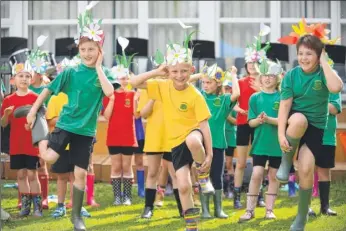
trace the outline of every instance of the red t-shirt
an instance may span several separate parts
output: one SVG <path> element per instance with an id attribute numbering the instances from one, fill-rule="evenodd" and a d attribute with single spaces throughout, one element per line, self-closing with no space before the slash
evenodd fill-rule
<path id="1" fill-rule="evenodd" d="M 3 115 L 5 109 L 11 106 L 14 106 L 13 112 L 9 116 L 9 123 L 11 127 L 10 130 L 10 141 L 9 154 L 12 155 L 25 154 L 31 156 L 38 156 L 39 150 L 32 145 L 32 138 L 31 131 L 27 131 L 25 128 L 26 121 L 26 117 L 20 118 L 14 118 L 13 113 L 17 108 L 26 105 L 32 105 L 37 100 L 38 95 L 30 91 L 26 96 L 20 96 L 14 93 L 5 98 L 1 107 L 1 118 Z"/>
<path id="2" fill-rule="evenodd" d="M 251 77 L 249 76 L 242 78 L 238 81 L 240 90 L 240 95 L 238 99 L 238 103 L 240 108 L 247 111 L 249 107 L 249 100 L 252 94 L 256 92 L 257 91 L 250 87 L 250 82 L 253 81 Z M 242 115 L 241 113 L 237 113 L 237 117 L 236 119 L 237 125 L 240 125 L 247 124 L 247 115 Z"/>
<path id="3" fill-rule="evenodd" d="M 134 96 L 135 92 L 129 91 L 131 92 L 120 92 L 114 91 L 115 100 L 113 109 L 111 117 L 110 116 L 107 132 L 107 138 L 106 145 L 109 146 L 135 147 L 138 147 L 137 142 L 135 134 L 134 115 Z M 103 106 L 102 115 L 108 104 L 109 100 L 108 97 L 104 97 L 103 102 Z"/>

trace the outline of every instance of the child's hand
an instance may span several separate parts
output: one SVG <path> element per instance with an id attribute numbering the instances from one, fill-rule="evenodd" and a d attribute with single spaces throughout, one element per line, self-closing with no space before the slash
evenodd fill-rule
<path id="1" fill-rule="evenodd" d="M 163 64 L 158 67 L 160 68 L 155 69 L 155 74 L 158 76 L 164 77 L 168 77 L 168 69 L 167 65 Z"/>
<path id="2" fill-rule="evenodd" d="M 10 106 L 8 107 L 4 110 L 4 114 L 7 116 L 8 116 L 13 112 L 14 106 Z"/>
<path id="3" fill-rule="evenodd" d="M 33 127 L 34 123 L 36 119 L 36 113 L 32 113 L 31 110 L 27 115 L 26 120 L 27 118 L 27 124 L 24 126 L 28 126 L 31 130 Z"/>
<path id="4" fill-rule="evenodd" d="M 250 86 L 253 90 L 258 91 L 262 90 L 261 89 L 261 85 L 260 87 L 259 81 L 254 80 L 250 80 Z"/>
<path id="5" fill-rule="evenodd" d="M 104 53 L 102 48 L 100 48 L 100 52 L 99 52 L 97 60 L 95 66 L 97 67 L 101 67 L 103 60 Z"/>
<path id="6" fill-rule="evenodd" d="M 322 52 L 320 56 L 320 63 L 325 62 L 327 62 L 328 58 L 327 60 L 327 55 L 324 48 L 323 47 Z"/>
<path id="7" fill-rule="evenodd" d="M 230 73 L 231 71 L 231 73 L 236 75 L 237 73 L 237 68 L 234 66 L 232 66 L 231 69 Z"/>
<path id="8" fill-rule="evenodd" d="M 247 115 L 248 113 L 248 111 L 240 108 L 239 113 L 243 115 Z"/>
<path id="9" fill-rule="evenodd" d="M 140 93 L 138 90 L 135 92 L 134 98 L 135 99 L 133 100 L 138 102 L 139 101 Z"/>
<path id="10" fill-rule="evenodd" d="M 203 163 L 202 162 L 201 169 L 199 169 L 203 172 L 208 172 L 211 166 L 212 158 L 210 155 L 207 155 L 206 158 Z"/>

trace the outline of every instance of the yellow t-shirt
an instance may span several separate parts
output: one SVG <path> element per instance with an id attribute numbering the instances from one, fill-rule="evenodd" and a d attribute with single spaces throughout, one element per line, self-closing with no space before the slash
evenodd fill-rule
<path id="1" fill-rule="evenodd" d="M 66 94 L 62 92 L 61 91 L 58 95 L 54 95 L 51 97 L 49 102 L 47 106 L 46 119 L 48 120 L 52 119 L 56 117 L 59 117 L 60 113 L 61 112 L 64 105 L 67 104 L 68 100 L 68 98 Z M 50 131 L 54 131 L 54 127 L 49 127 Z M 69 144 L 66 148 L 66 150 L 69 150 Z"/>
<path id="2" fill-rule="evenodd" d="M 188 134 L 193 130 L 199 128 L 199 123 L 211 117 L 211 114 L 205 100 L 199 91 L 194 86 L 190 85 L 185 89 L 181 91 L 179 91 L 174 88 L 172 80 L 154 80 L 147 81 L 148 96 L 153 99 L 161 101 L 163 107 L 165 128 L 166 128 L 169 145 L 172 148 L 177 146 L 184 142 Z"/>
<path id="3" fill-rule="evenodd" d="M 165 134 L 164 119 L 163 109 L 162 102 L 156 100 L 153 106 L 153 110 L 151 114 L 147 119 L 146 125 L 145 138 L 144 152 L 170 152 L 171 150 L 168 144 L 167 135 Z M 140 93 L 139 101 L 137 109 L 137 112 L 140 112 L 143 108 L 150 100 L 148 94 L 146 90 L 141 90 Z"/>

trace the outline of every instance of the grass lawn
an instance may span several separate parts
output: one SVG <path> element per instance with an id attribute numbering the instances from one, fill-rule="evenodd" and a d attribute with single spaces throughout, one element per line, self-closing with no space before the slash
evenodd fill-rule
<path id="1" fill-rule="evenodd" d="M 122 230 L 126 231 L 137 230 L 147 230 L 154 231 L 163 230 L 170 231 L 177 230 L 182 231 L 184 226 L 184 220 L 179 218 L 174 198 L 173 196 L 166 197 L 164 207 L 155 210 L 153 218 L 149 220 L 140 219 L 140 215 L 143 209 L 144 199 L 134 196 L 133 206 L 112 206 L 113 196 L 111 185 L 103 183 L 96 183 L 96 201 L 101 204 L 101 208 L 94 208 L 86 207 L 93 217 L 85 219 L 88 230 Z M 297 197 L 293 198 L 287 198 L 287 192 L 280 192 L 280 195 L 276 201 L 275 213 L 278 219 L 274 221 L 267 221 L 263 219 L 265 210 L 264 208 L 256 208 L 256 219 L 244 224 L 237 223 L 239 217 L 244 213 L 244 209 L 235 211 L 232 207 L 232 200 L 228 199 L 224 200 L 224 211 L 231 216 L 227 219 L 219 219 L 201 220 L 199 224 L 199 230 L 211 230 L 220 231 L 224 230 L 249 231 L 259 230 L 272 231 L 288 230 L 293 220 L 297 210 Z M 70 209 L 66 217 L 59 219 L 52 219 L 51 214 L 55 208 L 55 204 L 51 202 L 49 211 L 45 210 L 43 218 L 35 218 L 31 216 L 27 218 L 18 218 L 17 202 L 17 189 L 6 189 L 2 188 L 2 205 L 4 209 L 12 215 L 12 220 L 3 225 L 3 230 L 10 230 L 37 231 L 56 230 L 60 231 L 73 230 L 73 227 L 69 220 Z M 306 231 L 346 231 L 346 183 L 336 183 L 332 185 L 331 196 L 331 206 L 338 212 L 339 216 L 334 217 L 318 216 L 318 218 L 310 219 L 306 227 Z M 319 199 L 314 198 L 312 202 L 312 208 L 319 213 Z M 50 182 L 50 195 L 57 191 L 55 182 Z M 134 187 L 133 195 L 137 195 L 136 187 Z M 245 194 L 243 194 L 243 203 L 245 204 Z M 211 202 L 211 211 L 213 211 L 213 206 Z M 11 183 L 5 181 L 2 183 Z"/>

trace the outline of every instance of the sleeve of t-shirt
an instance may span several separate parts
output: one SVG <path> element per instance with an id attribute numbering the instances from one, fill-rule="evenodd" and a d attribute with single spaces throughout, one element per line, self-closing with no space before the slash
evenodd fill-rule
<path id="1" fill-rule="evenodd" d="M 70 76 L 71 70 L 70 68 L 67 68 L 54 79 L 51 83 L 46 86 L 47 89 L 51 91 L 54 95 L 58 95 L 60 91 L 61 92 L 64 92 L 64 88 L 67 84 L 69 76 Z"/>
<path id="2" fill-rule="evenodd" d="M 147 84 L 147 89 L 148 97 L 155 100 L 161 100 L 161 95 L 160 86 L 165 83 L 163 82 L 168 80 L 158 80 L 154 79 L 146 82 Z"/>
<path id="3" fill-rule="evenodd" d="M 49 120 L 59 116 L 58 111 L 56 109 L 56 97 L 58 96 L 52 96 L 47 106 L 46 119 Z"/>
<path id="4" fill-rule="evenodd" d="M 257 110 L 256 103 L 257 99 L 256 94 L 255 94 L 251 96 L 249 100 L 249 104 L 248 117 L 248 121 L 249 121 L 253 119 L 257 118 L 258 114 L 259 114 Z"/>
<path id="5" fill-rule="evenodd" d="M 137 112 L 140 112 L 147 103 L 149 100 L 148 95 L 146 90 L 142 89 L 141 91 L 140 89 L 140 93 L 139 100 L 137 108 Z"/>
<path id="6" fill-rule="evenodd" d="M 282 81 L 281 86 L 281 100 L 285 100 L 293 97 L 293 87 L 291 79 L 291 71 L 287 72 Z"/>
<path id="7" fill-rule="evenodd" d="M 331 93 L 330 92 L 329 103 L 330 103 L 337 109 L 338 113 L 340 113 L 342 109 L 341 93 L 340 92 L 335 94 Z"/>
<path id="8" fill-rule="evenodd" d="M 211 116 L 211 114 L 208 107 L 206 102 L 204 98 L 201 94 L 198 94 L 195 101 L 194 109 L 197 121 L 200 122 L 204 121 L 205 120 L 210 118 Z"/>
<path id="9" fill-rule="evenodd" d="M 231 110 L 229 111 L 233 110 L 234 107 L 237 103 L 237 101 L 232 102 L 231 99 L 231 94 L 226 94 L 227 105 L 230 105 L 229 109 Z"/>

